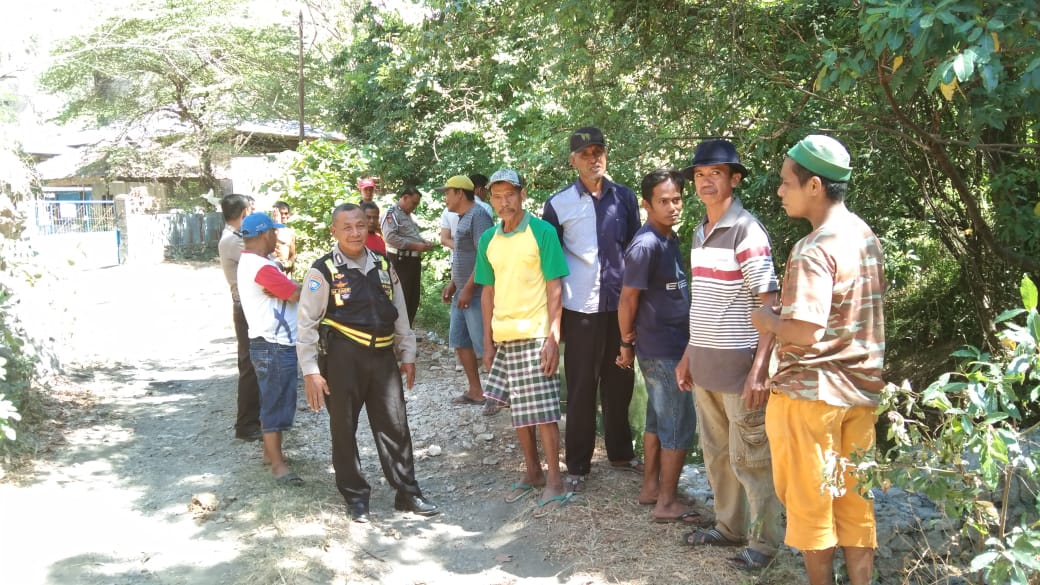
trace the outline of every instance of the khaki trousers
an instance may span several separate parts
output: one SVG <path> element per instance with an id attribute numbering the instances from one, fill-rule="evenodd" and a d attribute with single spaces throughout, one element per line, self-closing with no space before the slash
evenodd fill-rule
<path id="1" fill-rule="evenodd" d="M 745 406 L 740 394 L 715 392 L 696 385 L 695 396 L 698 432 L 708 477 L 715 499 L 716 528 L 728 539 L 736 541 L 747 540 L 749 548 L 771 557 L 775 555 L 784 535 L 781 520 L 781 506 L 774 491 L 770 451 L 765 432 L 765 407 L 749 411 Z"/>

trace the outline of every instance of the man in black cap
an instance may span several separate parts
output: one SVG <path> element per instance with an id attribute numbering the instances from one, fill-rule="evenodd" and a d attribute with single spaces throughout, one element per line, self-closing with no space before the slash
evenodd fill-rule
<path id="1" fill-rule="evenodd" d="M 602 407 L 605 443 L 608 459 L 615 468 L 642 474 L 645 467 L 635 457 L 628 414 L 633 389 L 634 371 L 615 364 L 621 342 L 617 314 L 624 270 L 624 252 L 641 225 L 636 197 L 632 189 L 607 179 L 607 150 L 603 133 L 595 126 L 576 129 L 570 136 L 570 165 L 578 171 L 578 180 L 547 199 L 542 217 L 557 229 L 570 273 L 563 278 L 563 298 L 562 333 L 565 340 L 564 351 L 567 397 L 566 460 L 568 469 L 567 490 L 583 493 L 595 445 L 597 389 Z"/>
<path id="2" fill-rule="evenodd" d="M 708 140 L 698 144 L 692 164 L 682 172 L 693 183 L 707 214 L 695 230 L 691 252 L 689 343 L 675 371 L 682 390 L 694 392 L 698 432 L 709 481 L 715 496 L 716 526 L 684 534 L 684 545 L 746 546 L 733 560 L 744 568 L 756 569 L 766 567 L 775 555 L 781 539 L 780 505 L 774 491 L 770 451 L 764 429 L 769 357 L 774 341 L 772 333 L 758 333 L 750 322 L 750 313 L 759 307 L 776 304 L 778 285 L 771 256 L 771 245 L 765 229 L 732 192 L 748 171 L 740 162 L 734 145 L 726 140 Z"/>

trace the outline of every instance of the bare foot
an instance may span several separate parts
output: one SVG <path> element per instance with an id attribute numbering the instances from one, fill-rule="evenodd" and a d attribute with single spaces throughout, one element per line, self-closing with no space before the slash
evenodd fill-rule
<path id="1" fill-rule="evenodd" d="M 669 505 L 662 505 L 659 503 L 653 508 L 652 515 L 656 518 L 675 518 L 692 511 L 686 506 L 677 501 L 676 501 Z"/>
<path id="2" fill-rule="evenodd" d="M 650 487 L 644 485 L 638 495 L 637 502 L 642 505 L 653 505 L 657 503 L 658 499 L 658 490 L 656 486 Z"/>

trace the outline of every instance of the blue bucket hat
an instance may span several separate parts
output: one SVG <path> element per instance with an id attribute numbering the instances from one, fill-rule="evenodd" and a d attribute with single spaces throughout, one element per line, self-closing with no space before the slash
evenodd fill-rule
<path id="1" fill-rule="evenodd" d="M 696 167 L 721 164 L 727 164 L 744 178 L 748 177 L 748 171 L 741 163 L 734 145 L 730 141 L 722 139 L 703 140 L 696 148 L 695 154 L 690 166 L 683 169 L 682 174 L 688 180 L 693 180 L 693 172 Z"/>

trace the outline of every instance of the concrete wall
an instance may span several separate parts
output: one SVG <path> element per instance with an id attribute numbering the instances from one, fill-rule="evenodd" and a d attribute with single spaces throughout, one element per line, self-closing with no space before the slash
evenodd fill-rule
<path id="1" fill-rule="evenodd" d="M 152 214 L 127 212 L 126 197 L 117 196 L 116 201 L 120 239 L 120 263 L 159 263 L 167 259 L 213 257 L 216 253 L 216 247 L 224 226 L 220 213 L 186 213 Z"/>

